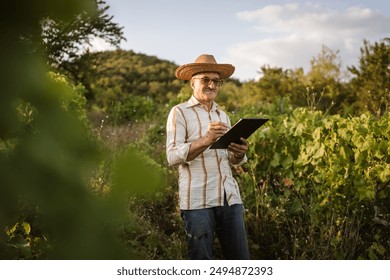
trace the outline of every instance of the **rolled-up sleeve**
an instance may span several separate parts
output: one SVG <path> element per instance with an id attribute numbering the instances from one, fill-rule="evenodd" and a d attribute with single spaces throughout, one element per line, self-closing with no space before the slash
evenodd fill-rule
<path id="1" fill-rule="evenodd" d="M 179 108 L 177 106 L 172 108 L 170 112 L 167 120 L 166 129 L 167 134 L 166 137 L 166 150 L 167 160 L 170 166 L 174 166 L 185 163 L 188 155 L 191 143 L 187 143 L 186 121 Z"/>

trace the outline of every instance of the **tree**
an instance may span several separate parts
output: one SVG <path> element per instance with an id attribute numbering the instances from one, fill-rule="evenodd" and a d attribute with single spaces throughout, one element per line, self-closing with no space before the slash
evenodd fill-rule
<path id="1" fill-rule="evenodd" d="M 294 105 L 300 106 L 299 100 L 301 100 L 301 93 L 304 88 L 302 82 L 303 71 L 301 68 L 294 70 L 284 70 L 278 67 L 272 68 L 268 66 L 261 67 L 261 72 L 262 76 L 256 84 L 257 88 L 260 89 L 261 95 L 264 102 L 273 103 L 278 104 L 280 114 L 284 112 L 283 100 L 287 97 L 291 99 Z"/>
<path id="2" fill-rule="evenodd" d="M 306 76 L 305 85 L 308 89 L 306 98 L 311 102 L 313 106 L 324 111 L 329 110 L 333 105 L 337 105 L 332 110 L 334 113 L 343 101 L 343 97 L 341 96 L 342 88 L 342 83 L 341 61 L 339 55 L 339 51 L 334 51 L 324 45 L 317 57 L 312 58 L 310 62 L 311 66 L 310 70 Z"/>
<path id="3" fill-rule="evenodd" d="M 355 76 L 351 82 L 352 87 L 355 93 L 356 103 L 357 109 L 361 112 L 368 110 L 378 117 L 381 116 L 388 111 L 390 104 L 390 38 L 386 38 L 378 42 L 371 44 L 366 40 L 364 40 L 364 46 L 360 49 L 361 53 L 358 67 L 352 66 L 347 69 Z"/>
<path id="4" fill-rule="evenodd" d="M 124 40 L 122 28 L 112 21 L 114 17 L 107 14 L 109 7 L 104 0 L 87 0 L 88 5 L 83 8 L 76 14 L 69 18 L 53 17 L 52 13 L 43 14 L 37 30 L 31 34 L 26 38 L 31 42 L 38 43 L 37 48 L 41 49 L 46 56 L 49 65 L 53 67 L 72 72 L 72 70 L 66 62 L 71 61 L 80 56 L 83 51 L 85 51 L 87 46 L 90 45 L 93 38 L 101 38 L 112 45 L 118 47 L 121 41 Z"/>

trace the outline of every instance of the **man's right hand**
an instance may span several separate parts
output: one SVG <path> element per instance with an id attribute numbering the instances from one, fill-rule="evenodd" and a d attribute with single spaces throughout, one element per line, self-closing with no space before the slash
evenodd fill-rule
<path id="1" fill-rule="evenodd" d="M 188 155 L 186 161 L 190 161 L 194 159 L 206 150 L 209 146 L 215 142 L 229 130 L 229 129 L 226 123 L 218 122 L 213 122 L 208 125 L 207 134 L 201 138 L 191 143 L 191 144 Z"/>
<path id="2" fill-rule="evenodd" d="M 211 143 L 209 144 L 213 144 L 215 142 L 229 130 L 229 128 L 226 123 L 220 122 L 212 122 L 208 125 L 207 134 L 208 135 L 206 135 L 209 139 Z"/>

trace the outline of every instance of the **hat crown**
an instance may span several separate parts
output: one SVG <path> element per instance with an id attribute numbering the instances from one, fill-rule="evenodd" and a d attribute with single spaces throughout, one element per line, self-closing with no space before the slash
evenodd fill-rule
<path id="1" fill-rule="evenodd" d="M 192 76 L 198 73 L 207 72 L 214 72 L 219 73 L 220 78 L 223 79 L 230 77 L 233 73 L 235 69 L 234 65 L 228 64 L 218 64 L 215 59 L 213 55 L 207 54 L 202 54 L 196 59 L 194 63 L 185 64 L 178 67 L 175 72 L 176 77 L 183 80 L 191 80 Z"/>
<path id="2" fill-rule="evenodd" d="M 203 54 L 199 56 L 195 61 L 195 63 L 200 63 L 213 64 L 217 64 L 217 63 L 213 55 L 205 54 Z"/>

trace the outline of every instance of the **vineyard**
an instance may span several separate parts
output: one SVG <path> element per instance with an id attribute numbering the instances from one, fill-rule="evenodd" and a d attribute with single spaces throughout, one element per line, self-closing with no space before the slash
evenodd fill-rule
<path id="1" fill-rule="evenodd" d="M 189 85 L 174 78 L 175 64 L 155 57 L 124 50 L 75 53 L 64 58 L 64 53 L 71 53 L 70 42 L 81 43 L 73 37 L 63 44 L 62 53 L 49 43 L 64 40 L 52 37 L 64 30 L 61 24 L 79 14 L 88 23 L 88 8 L 79 3 L 70 4 L 68 11 L 48 10 L 51 5 L 39 7 L 36 17 L 29 17 L 29 5 L 22 6 L 21 12 L 26 17 L 19 25 L 3 35 L 10 44 L 1 54 L 0 113 L 0 259 L 186 259 L 186 241 L 177 201 L 177 171 L 167 165 L 165 154 L 165 122 L 170 108 L 175 104 L 188 100 L 191 94 Z M 348 67 L 348 79 L 344 78 L 337 53 L 324 46 L 318 56 L 313 58 L 310 71 L 260 66 L 261 78 L 251 81 L 226 80 L 218 93 L 217 101 L 229 115 L 233 123 L 244 117 L 268 117 L 270 121 L 249 138 L 248 163 L 233 170 L 240 186 L 245 208 L 245 219 L 252 259 L 390 259 L 390 253 L 390 92 L 390 38 L 377 42 L 363 41 L 359 65 Z M 33 38 L 38 33 L 24 34 L 26 30 L 49 12 L 55 20 L 47 22 L 43 40 Z M 107 35 L 114 43 L 122 38 L 122 33 L 106 17 L 102 17 Z M 220 249 L 216 243 L 216 257 L 220 258 Z M 99 9 L 98 17 L 104 15 L 106 9 Z M 77 29 L 80 17 L 71 25 Z"/>

